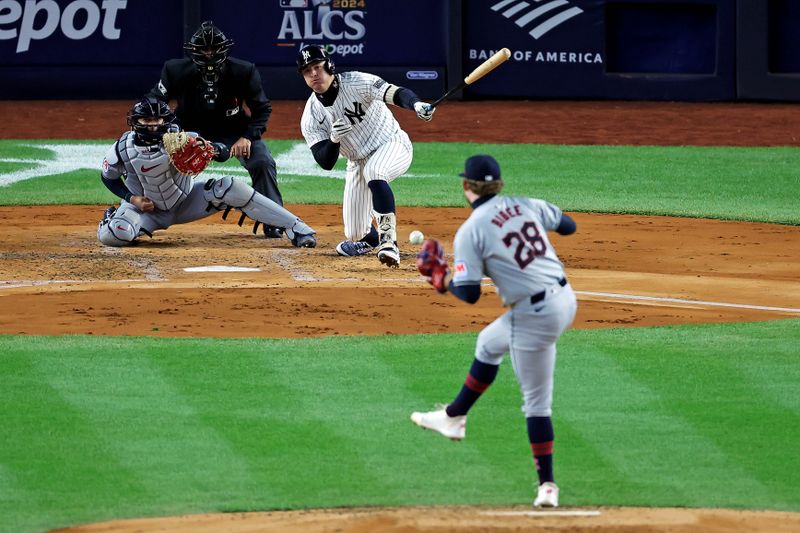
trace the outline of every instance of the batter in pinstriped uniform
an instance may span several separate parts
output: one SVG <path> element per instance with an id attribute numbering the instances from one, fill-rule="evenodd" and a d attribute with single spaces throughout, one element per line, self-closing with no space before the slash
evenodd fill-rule
<path id="1" fill-rule="evenodd" d="M 413 149 L 408 136 L 401 128 L 386 104 L 391 104 L 415 111 L 422 120 L 430 121 L 434 110 L 430 105 L 421 101 L 413 91 L 389 83 L 374 75 L 355 71 L 337 74 L 333 62 L 323 47 L 314 45 L 301 48 L 297 58 L 297 66 L 306 83 L 313 91 L 306 104 L 301 120 L 302 133 L 318 164 L 326 170 L 332 170 L 340 154 L 348 159 L 343 204 L 343 215 L 345 239 L 335 247 L 338 254 L 344 256 L 360 256 L 377 249 L 377 258 L 388 267 L 399 267 L 400 255 L 397 243 L 397 225 L 394 195 L 389 183 L 407 171 L 412 161 Z M 373 217 L 377 223 L 377 230 L 373 225 Z"/>
<path id="2" fill-rule="evenodd" d="M 435 241 L 427 240 L 418 256 L 417 266 L 439 292 L 449 292 L 470 304 L 479 300 L 482 276 L 490 276 L 508 311 L 482 330 L 478 337 L 473 362 L 461 390 L 450 404 L 434 411 L 411 413 L 413 423 L 455 440 L 465 438 L 466 414 L 494 380 L 505 354 L 510 353 L 513 369 L 521 389 L 528 436 L 539 479 L 534 507 L 558 507 L 559 491 L 553 477 L 553 449 L 554 435 L 551 419 L 552 394 L 557 341 L 574 319 L 577 307 L 576 297 L 565 276 L 564 269 L 547 234 L 547 230 L 568 236 L 576 231 L 576 223 L 557 206 L 538 199 L 498 195 L 503 185 L 498 162 L 489 155 L 477 155 L 466 160 L 462 189 L 474 211 L 456 233 L 454 244 L 455 263 L 452 276 L 444 258 L 443 248 Z"/>

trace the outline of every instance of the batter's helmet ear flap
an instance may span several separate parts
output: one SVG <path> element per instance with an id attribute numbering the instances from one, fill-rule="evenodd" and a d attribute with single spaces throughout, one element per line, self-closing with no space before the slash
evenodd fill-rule
<path id="1" fill-rule="evenodd" d="M 309 65 L 320 62 L 325 62 L 324 67 L 327 73 L 331 75 L 335 74 L 335 65 L 327 51 L 322 46 L 316 45 L 310 45 L 301 49 L 296 59 L 297 69 L 300 74 Z"/>

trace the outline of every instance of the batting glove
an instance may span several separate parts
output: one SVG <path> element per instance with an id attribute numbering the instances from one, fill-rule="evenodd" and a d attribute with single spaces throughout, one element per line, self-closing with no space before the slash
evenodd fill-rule
<path id="1" fill-rule="evenodd" d="M 423 120 L 427 122 L 431 121 L 435 110 L 430 104 L 419 101 L 419 102 L 414 103 L 414 109 L 418 117 Z"/>
<path id="2" fill-rule="evenodd" d="M 341 139 L 347 135 L 352 131 L 353 127 L 348 120 L 342 118 L 337 120 L 332 123 L 332 128 L 330 136 L 330 140 L 335 143 L 340 143 Z"/>

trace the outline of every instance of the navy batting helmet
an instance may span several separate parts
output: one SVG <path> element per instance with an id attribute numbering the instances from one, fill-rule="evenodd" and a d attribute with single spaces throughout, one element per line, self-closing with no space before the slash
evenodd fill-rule
<path id="1" fill-rule="evenodd" d="M 184 50 L 186 50 L 195 64 L 202 67 L 219 67 L 228 58 L 228 52 L 234 43 L 234 41 L 226 37 L 224 33 L 215 26 L 212 21 L 205 21 L 184 46 Z"/>
<path id="2" fill-rule="evenodd" d="M 329 54 L 322 46 L 316 45 L 310 45 L 301 49 L 299 52 L 296 60 L 298 72 L 302 73 L 302 71 L 308 66 L 320 62 L 324 62 L 325 64 L 324 69 L 331 75 L 335 73 L 335 66 Z"/>
<path id="3" fill-rule="evenodd" d="M 152 97 L 146 97 L 135 103 L 130 110 L 127 117 L 127 124 L 132 128 L 136 135 L 137 139 L 146 144 L 153 144 L 160 141 L 164 133 L 168 131 L 177 118 L 167 103 Z M 163 118 L 162 124 L 152 125 L 144 124 L 140 121 L 145 118 Z"/>

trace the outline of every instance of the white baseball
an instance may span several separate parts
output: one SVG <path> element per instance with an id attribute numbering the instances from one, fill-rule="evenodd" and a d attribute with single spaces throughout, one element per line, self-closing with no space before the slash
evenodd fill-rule
<path id="1" fill-rule="evenodd" d="M 409 242 L 412 244 L 422 244 L 424 240 L 424 235 L 421 231 L 415 230 L 410 233 L 409 238 Z"/>

